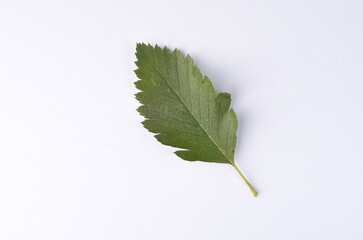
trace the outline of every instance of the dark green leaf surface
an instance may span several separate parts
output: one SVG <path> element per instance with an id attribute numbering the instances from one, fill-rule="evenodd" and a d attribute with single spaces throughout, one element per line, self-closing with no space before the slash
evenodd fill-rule
<path id="1" fill-rule="evenodd" d="M 184 57 L 180 51 L 176 49 L 172 52 L 166 47 L 162 48 L 144 44 L 137 44 L 136 53 L 137 59 L 136 64 L 138 68 L 135 72 L 140 80 L 134 84 L 141 91 L 135 95 L 137 99 L 142 105 L 137 109 L 146 119 L 142 124 L 151 132 L 156 133 L 155 138 L 163 144 L 182 149 L 174 153 L 184 160 L 223 163 L 231 164 L 239 173 L 249 186 L 256 196 L 255 191 L 235 165 L 234 160 L 234 155 L 236 143 L 236 133 L 238 125 L 237 118 L 234 110 L 230 108 L 231 100 L 230 94 L 224 92 L 216 94 L 212 84 L 207 76 L 203 76 L 193 60 L 189 55 Z"/>

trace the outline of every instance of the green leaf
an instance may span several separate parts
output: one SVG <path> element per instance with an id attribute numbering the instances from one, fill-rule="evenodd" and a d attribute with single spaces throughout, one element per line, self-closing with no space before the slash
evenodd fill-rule
<path id="1" fill-rule="evenodd" d="M 234 110 L 230 108 L 231 98 L 229 93 L 222 92 L 217 95 L 210 80 L 207 76 L 203 76 L 191 57 L 188 54 L 185 58 L 178 48 L 171 52 L 167 47 L 161 48 L 156 45 L 155 47 L 142 43 L 137 45 L 136 50 L 137 59 L 136 64 L 138 68 L 135 72 L 139 80 L 135 84 L 140 91 L 136 95 L 137 100 L 142 104 L 138 109 L 139 113 L 147 119 L 141 124 L 152 133 L 156 133 L 155 137 L 162 144 L 182 149 L 175 152 L 177 156 L 188 161 L 199 161 L 231 164 L 247 184 L 255 197 L 257 193 L 238 168 L 234 162 L 234 155 L 236 144 L 236 134 L 238 123 Z"/>

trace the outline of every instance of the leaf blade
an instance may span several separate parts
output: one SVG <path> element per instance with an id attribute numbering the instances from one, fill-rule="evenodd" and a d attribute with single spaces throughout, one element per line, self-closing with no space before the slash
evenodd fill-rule
<path id="1" fill-rule="evenodd" d="M 214 89 L 210 81 L 207 77 L 203 77 L 199 69 L 194 63 L 193 59 L 189 55 L 184 58 L 181 52 L 177 49 L 172 52 L 166 47 L 162 49 L 157 46 L 153 47 L 145 44 L 138 44 L 136 56 L 138 60 L 136 74 L 140 79 L 135 85 L 141 92 L 137 93 L 137 99 L 143 104 L 138 110 L 146 119 L 160 121 L 162 122 L 168 120 L 172 123 L 177 126 L 179 131 L 191 136 L 198 132 L 201 138 L 194 139 L 197 143 L 198 148 L 190 144 L 186 141 L 179 141 L 179 144 L 175 142 L 171 136 L 176 137 L 175 134 L 171 134 L 171 130 L 165 123 L 164 127 L 150 121 L 143 125 L 150 131 L 158 134 L 156 138 L 163 144 L 184 149 L 184 152 L 178 151 L 175 153 L 185 159 L 191 161 L 203 161 L 223 163 L 234 163 L 234 150 L 236 142 L 237 119 L 235 115 L 228 114 L 232 110 L 229 108 L 231 99 L 229 93 L 221 93 L 216 96 Z M 213 157 L 205 152 L 205 148 L 200 147 L 203 142 L 208 146 L 214 146 Z M 156 100 L 165 98 L 165 96 L 170 98 L 167 104 Z M 208 156 L 213 160 L 208 160 L 202 155 Z M 165 94 L 160 97 L 161 93 Z M 233 126 L 230 122 L 234 122 Z M 225 125 L 229 123 L 228 127 Z"/>

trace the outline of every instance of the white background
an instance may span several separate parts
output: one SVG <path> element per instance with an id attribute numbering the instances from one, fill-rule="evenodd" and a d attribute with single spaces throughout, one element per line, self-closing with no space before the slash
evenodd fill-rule
<path id="1" fill-rule="evenodd" d="M 216 0 L 195 1 L 2 1 L 0 8 L 0 240 L 81 240 L 117 239 L 128 240 L 236 240 L 295 239 L 308 240 L 363 239 L 363 21 L 363 2 L 358 0 L 279 1 L 275 0 L 239 1 Z M 139 124 L 143 119 L 135 110 L 139 105 L 133 96 L 137 91 L 132 83 L 137 80 L 134 71 L 136 41 L 178 48 L 192 55 L 204 74 L 211 78 L 217 90 L 231 92 L 240 124 L 238 135 L 236 162 L 260 194 L 255 199 L 233 168 L 228 165 L 186 162 L 174 156 L 172 148 L 161 145 Z"/>

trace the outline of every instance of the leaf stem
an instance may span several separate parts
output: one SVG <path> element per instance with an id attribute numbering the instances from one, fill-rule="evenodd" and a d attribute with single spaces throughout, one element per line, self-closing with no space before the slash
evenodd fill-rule
<path id="1" fill-rule="evenodd" d="M 231 163 L 231 164 L 242 178 L 246 184 L 247 184 L 251 191 L 255 198 L 257 196 L 257 192 L 256 191 L 246 178 L 235 164 L 236 163 Z"/>

